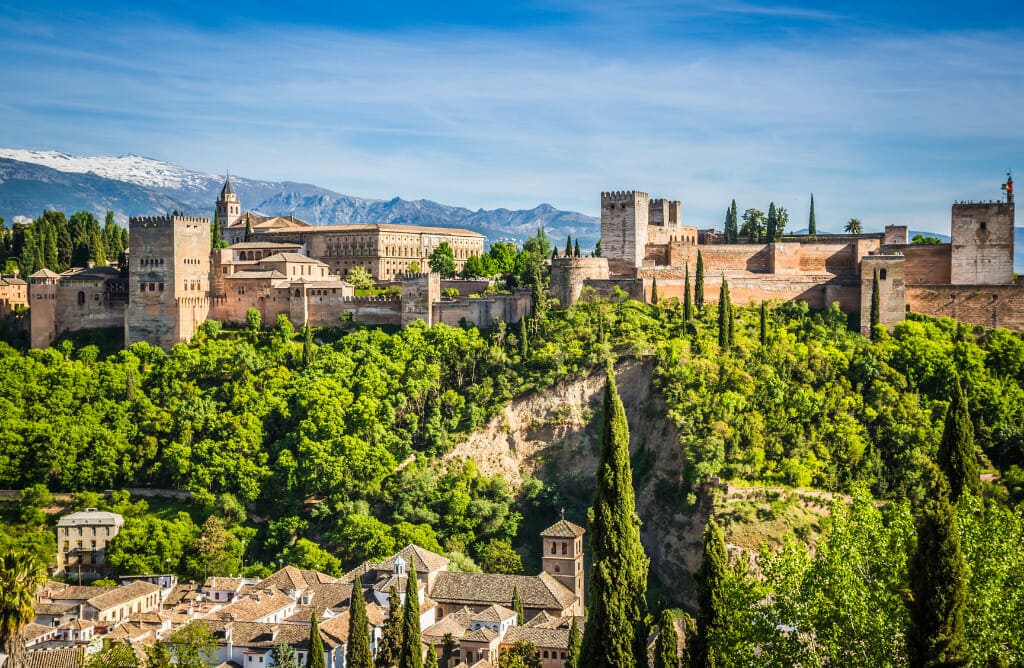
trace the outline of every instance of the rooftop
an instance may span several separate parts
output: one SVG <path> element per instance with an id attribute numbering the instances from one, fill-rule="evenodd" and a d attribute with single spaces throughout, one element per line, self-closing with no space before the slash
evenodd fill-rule
<path id="1" fill-rule="evenodd" d="M 575 538 L 583 535 L 586 531 L 581 527 L 563 518 L 547 529 L 539 534 L 543 537 L 568 538 Z"/>
<path id="2" fill-rule="evenodd" d="M 576 599 L 575 594 L 548 573 L 532 576 L 454 572 L 440 572 L 430 594 L 431 598 L 441 602 L 474 605 L 496 603 L 500 605 L 511 605 L 514 589 L 518 588 L 524 608 L 563 610 L 571 605 Z"/>
<path id="3" fill-rule="evenodd" d="M 94 508 L 88 508 L 84 511 L 81 511 L 62 516 L 57 523 L 57 527 L 86 526 L 118 526 L 123 525 L 124 521 L 122 516 L 115 513 L 100 511 Z"/>

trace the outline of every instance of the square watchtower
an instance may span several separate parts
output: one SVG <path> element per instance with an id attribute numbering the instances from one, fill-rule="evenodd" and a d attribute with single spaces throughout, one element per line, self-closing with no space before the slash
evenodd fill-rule
<path id="1" fill-rule="evenodd" d="M 580 612 L 575 614 L 582 614 L 585 590 L 584 583 L 584 563 L 583 536 L 586 532 L 583 528 L 568 521 L 563 518 L 541 533 L 543 554 L 542 559 L 542 571 L 554 577 L 576 595 Z"/>
<path id="2" fill-rule="evenodd" d="M 988 285 L 1013 283 L 1014 253 L 1014 207 L 1012 187 L 1012 179 L 1008 179 L 1007 201 L 977 202 L 959 202 L 952 205 L 951 228 L 951 257 L 950 278 L 953 285 Z"/>
<path id="3" fill-rule="evenodd" d="M 642 265 L 646 252 L 648 237 L 649 211 L 649 197 L 647 193 L 636 191 L 601 192 L 601 240 L 602 256 L 607 258 L 610 272 L 622 274 L 631 274 Z"/>

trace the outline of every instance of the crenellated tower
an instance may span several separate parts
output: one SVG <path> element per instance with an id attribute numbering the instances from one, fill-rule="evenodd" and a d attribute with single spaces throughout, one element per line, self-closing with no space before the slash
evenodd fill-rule
<path id="1" fill-rule="evenodd" d="M 1006 201 L 970 202 L 956 202 L 952 208 L 951 239 L 951 261 L 950 282 L 954 285 L 1003 285 L 1012 284 L 1014 280 L 1014 208 L 1012 176 L 1008 175 L 1007 181 L 1003 186 L 1006 196 Z"/>
<path id="2" fill-rule="evenodd" d="M 601 192 L 601 242 L 602 256 L 607 258 L 610 271 L 617 274 L 632 274 L 643 262 L 645 256 L 648 237 L 649 211 L 649 198 L 647 193 L 636 191 Z"/>

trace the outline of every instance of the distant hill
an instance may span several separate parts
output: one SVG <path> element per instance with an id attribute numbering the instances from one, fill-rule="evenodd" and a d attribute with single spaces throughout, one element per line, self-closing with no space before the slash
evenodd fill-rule
<path id="1" fill-rule="evenodd" d="M 55 209 L 70 212 L 87 209 L 99 216 L 112 209 L 123 224 L 129 216 L 167 213 L 177 210 L 187 214 L 210 216 L 223 182 L 223 176 L 189 170 L 172 164 L 136 155 L 83 157 L 59 152 L 0 149 L 0 215 L 10 222 L 15 216 L 37 217 L 44 209 Z M 578 237 L 585 248 L 592 248 L 599 236 L 598 219 L 577 212 L 561 211 L 545 203 L 528 210 L 475 210 L 424 200 L 379 200 L 354 197 L 305 183 L 264 181 L 238 176 L 230 177 L 245 209 L 276 215 L 293 215 L 314 224 L 379 223 L 460 227 L 479 232 L 491 240 L 524 240 L 542 226 L 559 246 L 567 235 Z"/>

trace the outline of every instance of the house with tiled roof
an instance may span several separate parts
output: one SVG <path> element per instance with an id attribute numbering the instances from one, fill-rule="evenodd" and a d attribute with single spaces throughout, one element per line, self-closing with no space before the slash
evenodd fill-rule
<path id="1" fill-rule="evenodd" d="M 83 668 L 85 661 L 85 647 L 58 647 L 46 649 L 27 651 L 25 658 L 25 668 Z"/>
<path id="2" fill-rule="evenodd" d="M 233 602 L 239 599 L 244 588 L 248 585 L 256 584 L 258 580 L 249 578 L 235 577 L 226 577 L 212 576 L 207 578 L 203 585 L 202 590 L 203 595 L 210 601 L 224 603 L 228 603 Z"/>
<path id="3" fill-rule="evenodd" d="M 537 647 L 542 668 L 564 668 L 568 654 L 569 638 L 569 627 L 551 628 L 543 628 L 523 626 L 513 626 L 503 637 L 499 645 L 499 651 L 513 647 L 517 642 L 526 641 Z"/>
<path id="4" fill-rule="evenodd" d="M 277 624 L 294 614 L 297 606 L 296 600 L 287 593 L 273 587 L 263 588 L 262 583 L 260 588 L 253 591 L 234 602 L 210 613 L 205 619 L 213 618 L 225 621 L 247 622 L 271 624 Z"/>

